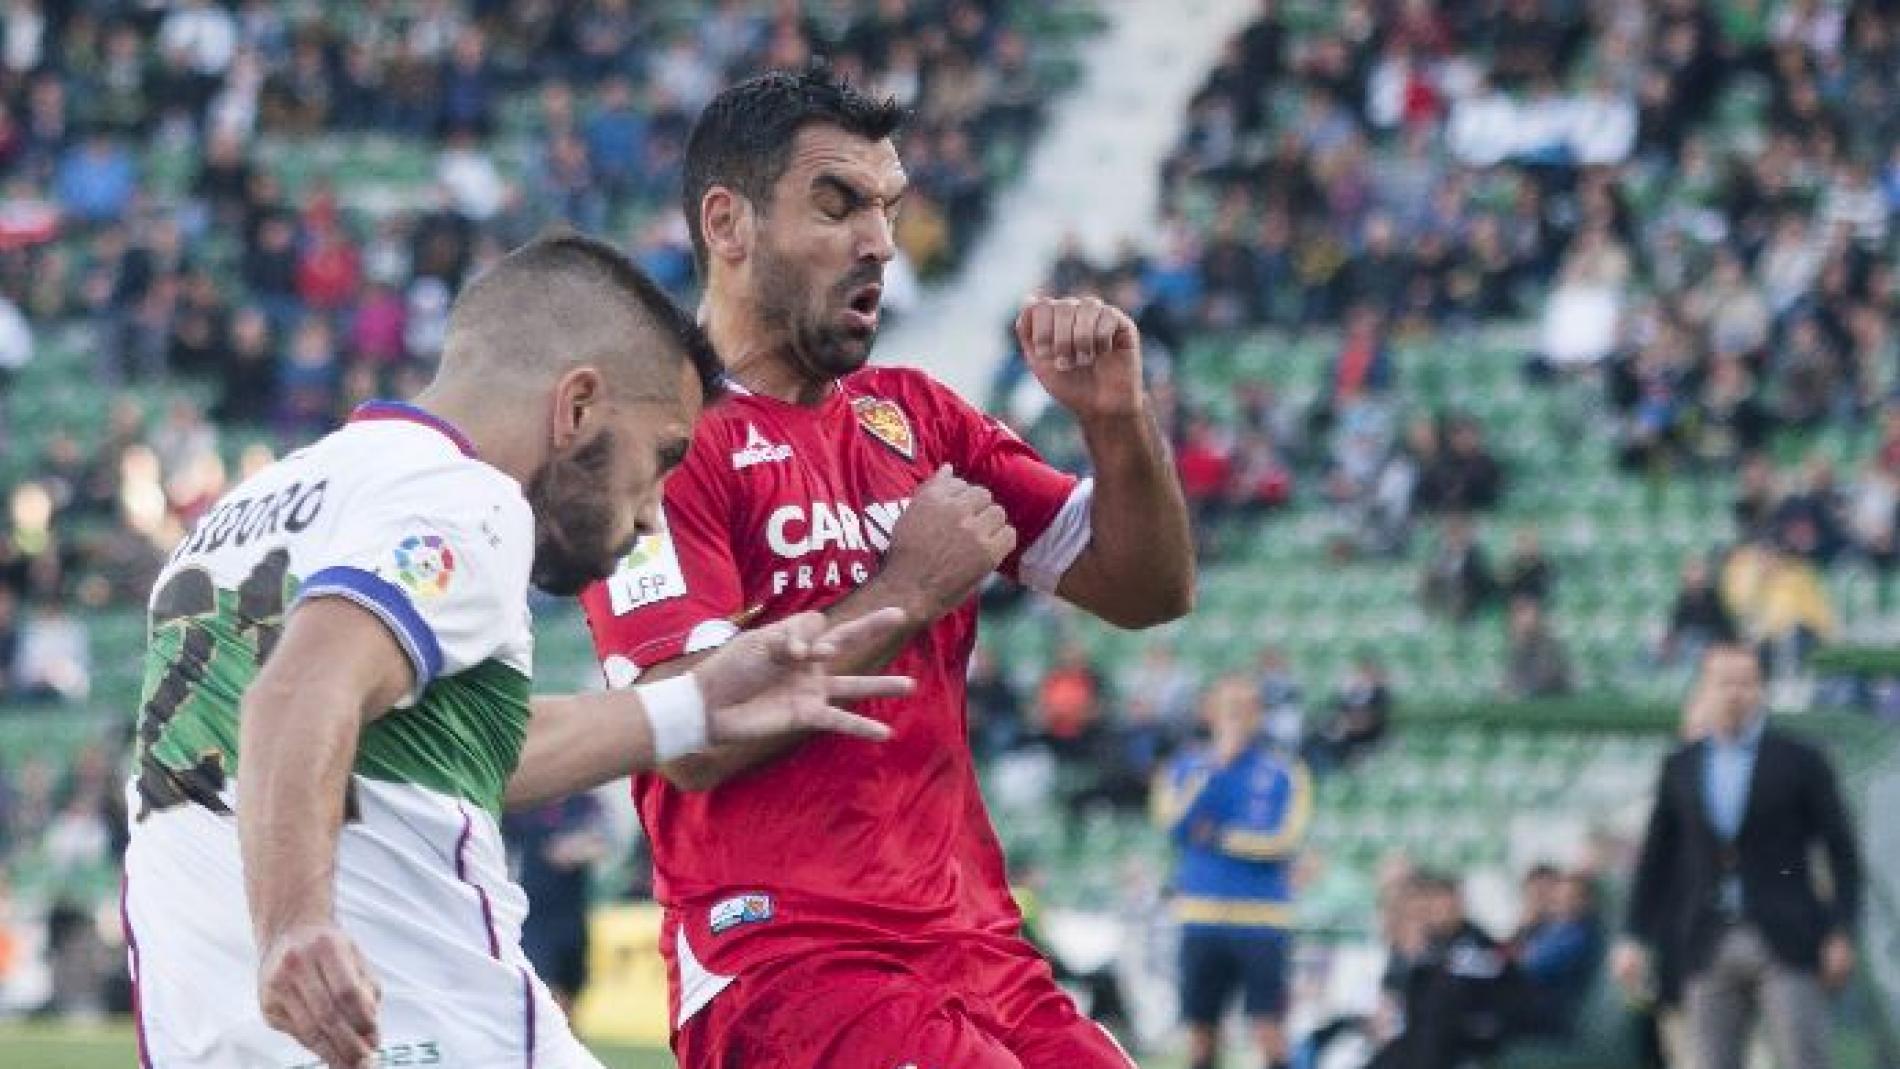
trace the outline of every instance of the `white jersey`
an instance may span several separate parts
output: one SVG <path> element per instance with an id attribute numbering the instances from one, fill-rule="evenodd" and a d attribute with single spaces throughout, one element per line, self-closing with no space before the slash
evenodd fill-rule
<path id="1" fill-rule="evenodd" d="M 337 917 L 365 953 L 383 990 L 380 1065 L 470 1068 L 594 1066 L 518 948 L 526 898 L 508 877 L 498 824 L 503 789 L 518 760 L 528 721 L 532 639 L 526 593 L 534 538 L 532 514 L 515 481 L 481 461 L 455 429 L 410 406 L 374 402 L 359 409 L 348 426 L 268 467 L 227 494 L 181 543 L 155 583 L 134 779 L 128 784 L 131 836 L 126 861 L 125 913 L 145 1066 L 315 1067 L 316 1057 L 264 1023 L 256 1000 L 257 958 L 244 893 L 235 810 L 243 793 L 238 714 L 242 695 L 276 644 L 287 610 L 314 597 L 344 597 L 380 618 L 413 664 L 415 687 L 395 709 L 364 730 L 349 787 L 337 858 Z"/>

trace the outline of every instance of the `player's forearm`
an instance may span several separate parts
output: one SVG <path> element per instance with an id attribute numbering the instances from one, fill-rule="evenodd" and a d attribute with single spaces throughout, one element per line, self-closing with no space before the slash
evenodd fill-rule
<path id="1" fill-rule="evenodd" d="M 1146 408 L 1137 414 L 1086 421 L 1082 428 L 1095 473 L 1089 544 L 1058 584 L 1058 594 L 1119 626 L 1139 629 L 1179 618 L 1191 610 L 1194 598 L 1194 550 L 1185 500 L 1158 424 Z"/>
<path id="2" fill-rule="evenodd" d="M 921 591 L 911 588 L 886 573 L 881 573 L 824 611 L 828 627 L 837 627 L 886 608 L 897 608 L 904 611 L 907 623 L 884 641 L 839 657 L 832 664 L 832 670 L 839 674 L 864 674 L 878 672 L 887 667 L 914 637 L 934 624 L 943 610 L 929 603 Z"/>
<path id="3" fill-rule="evenodd" d="M 535 697 L 520 760 L 505 789 L 504 804 L 509 809 L 525 808 L 600 786 L 626 775 L 650 770 L 654 764 L 654 736 L 637 688 L 584 695 Z"/>
<path id="4" fill-rule="evenodd" d="M 742 771 L 768 760 L 789 749 L 796 740 L 792 737 L 778 740 L 726 743 L 658 765 L 656 771 L 677 789 L 689 791 L 709 790 Z M 643 682 L 655 682 L 683 675 L 710 656 L 709 651 L 687 655 L 649 667 L 640 677 Z M 513 808 L 517 803 L 511 800 L 507 803 Z"/>
<path id="5" fill-rule="evenodd" d="M 363 723 L 358 699 L 343 688 L 314 685 L 306 690 L 255 685 L 245 698 L 241 716 L 241 797 L 237 806 L 240 843 L 253 930 L 260 948 L 268 946 L 277 936 L 300 925 L 333 920 L 335 855 L 349 776 Z"/>

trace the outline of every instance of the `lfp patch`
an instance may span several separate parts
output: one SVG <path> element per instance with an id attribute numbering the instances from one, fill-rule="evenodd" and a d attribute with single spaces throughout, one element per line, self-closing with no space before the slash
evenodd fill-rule
<path id="1" fill-rule="evenodd" d="M 711 908 L 709 919 L 710 932 L 715 936 L 742 925 L 770 921 L 774 915 L 774 903 L 771 895 L 762 893 L 750 893 L 723 900 Z"/>
<path id="2" fill-rule="evenodd" d="M 450 587 L 456 566 L 453 550 L 439 534 L 409 535 L 395 548 L 396 577 L 401 586 L 413 595 L 425 598 L 434 598 L 446 593 Z"/>
<path id="3" fill-rule="evenodd" d="M 882 398 L 860 397 L 853 400 L 852 405 L 860 424 L 866 431 L 907 460 L 915 460 L 915 440 L 911 426 L 903 410 L 894 402 Z"/>

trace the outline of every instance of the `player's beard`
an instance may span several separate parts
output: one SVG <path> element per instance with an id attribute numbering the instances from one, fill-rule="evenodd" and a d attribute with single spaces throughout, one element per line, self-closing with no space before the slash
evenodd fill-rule
<path id="1" fill-rule="evenodd" d="M 535 517 L 535 549 L 530 579 L 537 588 L 555 596 L 576 596 L 590 583 L 608 576 L 631 547 L 613 544 L 616 507 L 611 499 L 608 474 L 614 447 L 613 432 L 605 430 L 565 455 L 553 456 L 529 478 L 524 493 Z"/>
<path id="2" fill-rule="evenodd" d="M 763 243 L 760 247 L 754 297 L 762 323 L 784 336 L 798 371 L 813 382 L 829 382 L 859 369 L 867 363 L 876 333 L 860 334 L 848 330 L 839 322 L 838 313 L 846 307 L 850 296 L 869 283 L 881 281 L 882 265 L 864 265 L 854 270 L 822 296 L 816 308 L 809 308 L 807 273 Z"/>

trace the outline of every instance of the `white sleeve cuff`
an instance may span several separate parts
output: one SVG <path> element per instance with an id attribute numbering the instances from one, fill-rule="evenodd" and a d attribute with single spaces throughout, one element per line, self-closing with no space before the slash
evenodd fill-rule
<path id="1" fill-rule="evenodd" d="M 716 619 L 705 621 L 695 626 L 689 634 L 681 655 L 696 654 L 718 648 L 740 633 L 740 628 L 728 620 Z"/>
<path id="2" fill-rule="evenodd" d="M 1043 533 L 1021 556 L 1017 574 L 1024 585 L 1043 593 L 1053 593 L 1063 576 L 1091 542 L 1091 513 L 1094 482 L 1090 477 L 1079 482 Z"/>
<path id="3" fill-rule="evenodd" d="M 718 648 L 740 633 L 740 629 L 726 619 L 712 619 L 700 622 L 688 634 L 677 656 L 685 656 L 709 651 Z M 621 654 L 612 654 L 603 659 L 601 665 L 606 687 L 617 690 L 633 686 L 643 673 L 642 667 L 629 657 Z M 665 645 L 666 640 L 660 640 L 656 645 Z"/>
<path id="4" fill-rule="evenodd" d="M 708 741 L 709 723 L 703 694 L 694 673 L 689 672 L 638 688 L 652 734 L 655 764 L 664 764 L 682 756 L 704 749 Z"/>

